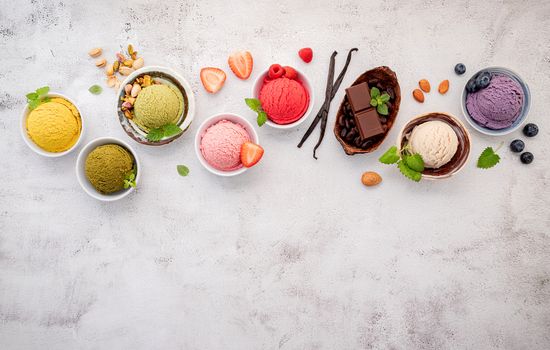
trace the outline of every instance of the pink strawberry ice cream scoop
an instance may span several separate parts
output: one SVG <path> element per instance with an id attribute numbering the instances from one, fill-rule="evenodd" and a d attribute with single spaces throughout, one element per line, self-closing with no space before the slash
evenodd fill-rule
<path id="1" fill-rule="evenodd" d="M 207 128 L 202 136 L 200 144 L 200 149 L 203 156 L 207 163 L 218 170 L 227 171 L 235 170 L 242 167 L 240 156 L 242 144 L 251 140 L 250 136 L 242 125 L 226 120 L 222 120 Z"/>
<path id="2" fill-rule="evenodd" d="M 266 80 L 260 90 L 259 97 L 262 107 L 270 120 L 277 124 L 283 125 L 293 123 L 302 117 L 308 108 L 309 104 L 309 95 L 305 87 L 297 80 L 289 79 L 285 77 L 281 77 L 273 80 Z"/>

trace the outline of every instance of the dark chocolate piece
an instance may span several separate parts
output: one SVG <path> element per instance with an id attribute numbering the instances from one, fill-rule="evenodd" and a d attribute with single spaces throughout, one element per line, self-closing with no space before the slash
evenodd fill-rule
<path id="1" fill-rule="evenodd" d="M 384 130 L 379 119 L 376 109 L 371 108 L 361 112 L 355 113 L 355 121 L 359 131 L 360 136 L 362 140 L 384 133 Z"/>
<path id="2" fill-rule="evenodd" d="M 371 99 L 370 95 L 369 88 L 366 82 L 360 84 L 352 86 L 346 89 L 346 94 L 348 98 L 350 104 L 354 112 L 357 113 L 371 107 L 370 104 Z"/>

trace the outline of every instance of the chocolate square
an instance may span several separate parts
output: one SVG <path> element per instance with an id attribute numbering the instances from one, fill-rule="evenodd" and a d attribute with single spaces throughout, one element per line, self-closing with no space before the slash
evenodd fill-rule
<path id="1" fill-rule="evenodd" d="M 346 89 L 346 93 L 349 102 L 352 108 L 353 112 L 357 113 L 371 107 L 370 103 L 371 99 L 370 95 L 369 88 L 366 82 L 359 84 L 350 87 Z"/>
<path id="2" fill-rule="evenodd" d="M 384 131 L 377 112 L 375 108 L 371 108 L 364 111 L 354 114 L 355 121 L 361 138 L 363 140 L 373 136 L 379 135 L 384 133 Z"/>

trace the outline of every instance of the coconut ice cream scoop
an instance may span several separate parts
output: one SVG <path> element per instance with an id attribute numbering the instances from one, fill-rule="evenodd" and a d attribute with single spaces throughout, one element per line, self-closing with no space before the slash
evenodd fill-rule
<path id="1" fill-rule="evenodd" d="M 409 138 L 409 146 L 411 152 L 420 154 L 424 162 L 425 167 L 430 168 L 438 168 L 448 163 L 453 157 L 457 151 L 458 147 L 458 138 L 454 130 L 446 123 L 442 121 L 428 121 L 417 126 L 413 129 Z"/>

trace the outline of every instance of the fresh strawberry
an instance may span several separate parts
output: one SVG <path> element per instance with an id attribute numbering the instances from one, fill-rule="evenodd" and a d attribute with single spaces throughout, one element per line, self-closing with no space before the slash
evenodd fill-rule
<path id="1" fill-rule="evenodd" d="M 280 77 L 284 75 L 285 71 L 283 67 L 281 65 L 277 64 L 272 64 L 269 68 L 269 70 L 268 75 L 270 79 L 275 79 Z"/>
<path id="2" fill-rule="evenodd" d="M 248 168 L 254 166 L 262 157 L 264 153 L 264 149 L 260 146 L 251 142 L 245 142 L 241 147 L 241 152 L 240 154 L 242 165 Z"/>
<path id="3" fill-rule="evenodd" d="M 309 63 L 312 61 L 313 57 L 313 53 L 311 48 L 301 48 L 298 53 L 300 57 L 304 62 Z"/>
<path id="4" fill-rule="evenodd" d="M 230 68 L 235 75 L 239 78 L 245 80 L 249 78 L 252 72 L 253 68 L 253 59 L 251 53 L 248 51 L 237 51 L 230 55 L 228 61 Z"/>
<path id="5" fill-rule="evenodd" d="M 215 93 L 219 91 L 223 86 L 226 79 L 226 75 L 224 71 L 218 68 L 212 67 L 206 67 L 200 70 L 200 78 L 203 85 L 206 91 L 210 93 Z"/>
<path id="6" fill-rule="evenodd" d="M 287 66 L 282 67 L 284 68 L 285 72 L 284 77 L 294 80 L 298 78 L 297 72 L 293 67 Z"/>

